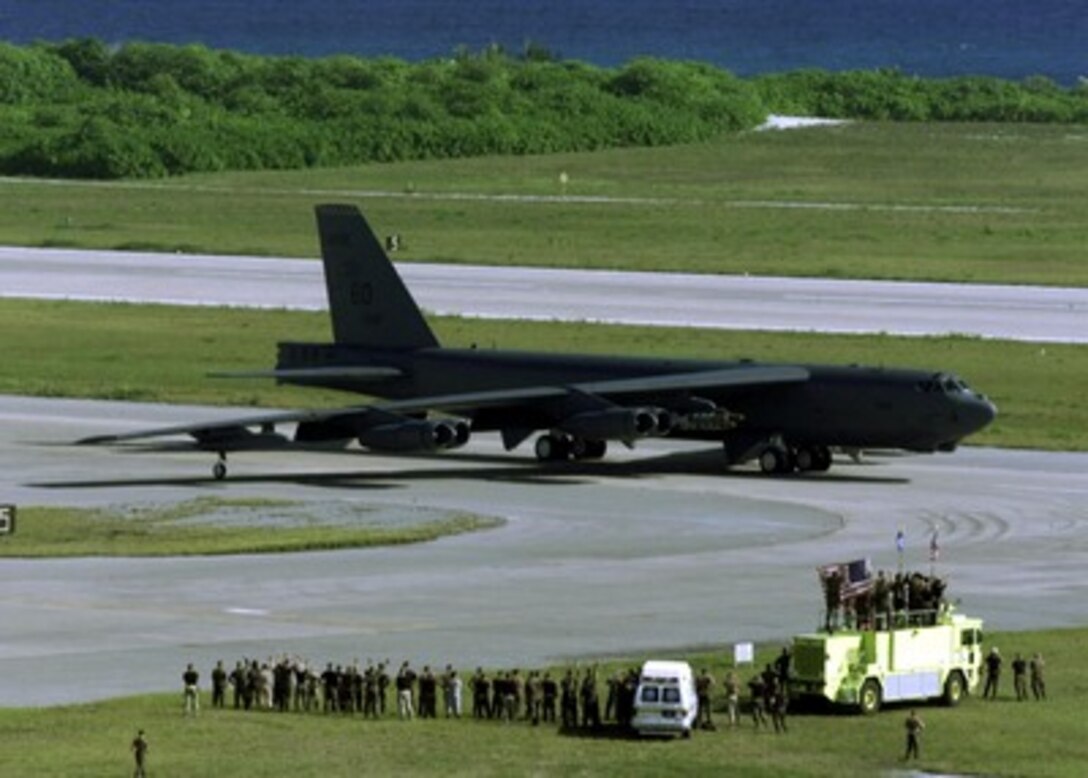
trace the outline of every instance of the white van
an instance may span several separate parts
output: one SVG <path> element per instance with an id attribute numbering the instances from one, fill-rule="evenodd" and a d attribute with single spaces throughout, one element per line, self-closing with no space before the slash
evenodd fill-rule
<path id="1" fill-rule="evenodd" d="M 650 660 L 643 664 L 636 695 L 633 727 L 639 735 L 673 735 L 690 736 L 698 713 L 697 699 L 692 669 L 687 662 Z"/>

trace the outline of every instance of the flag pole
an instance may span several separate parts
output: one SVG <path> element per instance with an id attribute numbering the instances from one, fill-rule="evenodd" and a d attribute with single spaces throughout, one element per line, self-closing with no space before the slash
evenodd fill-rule
<path id="1" fill-rule="evenodd" d="M 935 528 L 931 537 L 929 550 L 930 572 L 930 578 L 935 577 L 935 569 L 939 556 L 940 551 L 938 538 L 939 530 Z"/>

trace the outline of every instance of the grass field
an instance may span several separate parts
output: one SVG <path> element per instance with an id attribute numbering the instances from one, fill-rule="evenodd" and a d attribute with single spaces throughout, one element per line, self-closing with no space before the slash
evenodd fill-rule
<path id="1" fill-rule="evenodd" d="M 138 727 L 145 729 L 150 743 L 149 774 L 156 777 L 269 776 L 427 775 L 518 776 L 663 776 L 686 775 L 795 776 L 873 776 L 903 770 L 905 707 L 890 708 L 871 718 L 851 715 L 793 715 L 788 735 L 754 731 L 746 719 L 740 729 L 696 733 L 692 740 L 648 741 L 558 733 L 554 727 L 464 720 L 398 721 L 391 716 L 379 721 L 333 715 L 209 710 L 206 690 L 199 718 L 182 718 L 180 668 L 164 668 L 164 686 L 177 681 L 179 692 L 46 709 L 0 709 L 0 775 L 90 777 L 127 774 L 132 762 L 128 747 Z M 1088 761 L 1084 722 L 1088 713 L 1088 674 L 1081 659 L 1088 629 L 993 635 L 987 639 L 1010 661 L 1014 653 L 1042 652 L 1047 661 L 1048 701 L 1015 702 L 1007 669 L 998 701 L 969 699 L 955 709 L 927 705 L 918 709 L 926 725 L 918 769 L 941 774 L 1080 778 Z M 708 667 L 720 683 L 727 666 L 723 652 L 687 656 L 696 668 Z M 602 663 L 599 677 L 606 677 L 613 667 L 636 664 L 640 657 L 621 663 Z M 769 646 L 757 654 L 757 666 L 770 659 L 777 648 Z M 205 686 L 209 668 L 201 668 Z"/>
<path id="2" fill-rule="evenodd" d="M 332 523 L 288 501 L 199 499 L 171 505 L 137 505 L 121 508 L 91 510 L 62 507 L 25 507 L 21 512 L 20 531 L 0 543 L 0 557 L 31 558 L 89 556 L 171 556 L 272 553 L 397 545 L 429 541 L 446 536 L 493 528 L 502 524 L 503 520 L 466 514 L 438 515 L 437 511 L 405 521 L 386 522 L 375 507 L 352 504 L 350 520 Z"/>
<path id="3" fill-rule="evenodd" d="M 357 403 L 358 396 L 277 386 L 264 381 L 207 379 L 207 371 L 268 368 L 274 361 L 276 340 L 329 340 L 327 316 L 321 313 L 0 300 L 0 331 L 5 333 L 5 369 L 0 375 L 0 393 L 163 402 L 288 407 L 312 407 Z M 559 323 L 500 322 L 440 317 L 433 322 L 444 344 L 527 349 L 724 359 L 749 358 L 764 360 L 888 365 L 955 371 L 997 403 L 1000 412 L 996 422 L 970 441 L 979 444 L 1071 450 L 1084 450 L 1088 411 L 1079 399 L 1088 380 L 1088 349 L 1073 345 L 1011 343 L 959 337 L 927 338 L 713 331 Z"/>
<path id="4" fill-rule="evenodd" d="M 316 201 L 357 201 L 381 233 L 401 233 L 404 249 L 397 258 L 411 260 L 815 276 L 894 278 L 1078 285 L 1088 284 L 1084 247 L 1088 241 L 1088 134 L 1082 126 L 876 123 L 806 130 L 750 133 L 698 145 L 558 155 L 402 163 L 338 169 L 189 176 L 155 182 L 0 181 L 0 243 L 12 244 L 308 256 L 317 255 L 311 208 Z"/>
<path id="5" fill-rule="evenodd" d="M 405 248 L 398 259 L 689 271 L 1087 285 L 1088 136 L 1082 126 L 872 124 L 787 133 L 751 134 L 695 146 L 534 157 L 411 163 L 297 172 L 205 175 L 134 185 L 0 180 L 0 243 L 309 256 L 317 254 L 310 206 L 329 199 L 359 202 L 381 233 L 401 232 Z M 627 775 L 866 776 L 901 769 L 904 709 L 871 717 L 794 716 L 789 736 L 719 731 L 669 743 L 559 735 L 552 729 L 461 722 L 366 722 L 338 717 L 207 712 L 196 720 L 182 720 L 178 693 L 50 709 L 0 709 L 0 776 L 96 776 L 129 774 L 129 744 L 138 726 L 149 732 L 153 776 L 526 775 Z M 203 378 L 208 370 L 267 367 L 277 339 L 327 340 L 324 314 L 45 303 L 0 300 L 5 366 L 0 375 L 1 393 L 260 406 L 311 406 L 345 402 L 344 395 Z M 880 336 L 825 336 L 439 319 L 434 323 L 446 343 L 533 349 L 900 365 L 955 370 L 995 400 L 1002 413 L 973 443 L 1084 450 L 1088 416 L 1081 398 L 1088 379 L 1088 352 L 1082 347 L 1001 343 L 962 338 L 902 339 Z M 994 636 L 1003 653 L 1043 651 L 1049 661 L 1052 700 L 1044 704 L 969 700 L 958 709 L 926 708 L 921 769 L 938 773 L 1080 777 L 1088 760 L 1085 731 L 1088 674 L 1080 660 L 1088 629 Z M 721 677 L 726 661 L 717 654 L 691 657 Z M 164 689 L 177 681 L 181 668 L 164 668 Z"/>

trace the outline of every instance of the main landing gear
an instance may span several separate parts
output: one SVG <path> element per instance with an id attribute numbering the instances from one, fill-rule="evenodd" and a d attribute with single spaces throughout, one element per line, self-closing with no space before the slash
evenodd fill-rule
<path id="1" fill-rule="evenodd" d="M 547 433 L 537 438 L 534 448 L 534 452 L 538 460 L 544 462 L 554 462 L 571 460 L 595 460 L 603 458 L 607 449 L 607 443 L 603 440 L 588 440 L 563 434 Z"/>
<path id="2" fill-rule="evenodd" d="M 761 471 L 766 474 L 783 474 L 795 472 L 825 472 L 831 467 L 832 457 L 830 449 L 825 446 L 806 446 L 788 447 L 778 444 L 774 444 L 766 447 L 760 454 L 758 458 Z"/>

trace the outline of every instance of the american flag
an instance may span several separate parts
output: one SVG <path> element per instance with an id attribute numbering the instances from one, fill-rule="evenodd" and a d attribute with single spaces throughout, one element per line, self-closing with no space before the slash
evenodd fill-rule
<path id="1" fill-rule="evenodd" d="M 816 568 L 822 584 L 834 573 L 838 573 L 841 581 L 840 594 L 840 601 L 850 600 L 871 589 L 874 583 L 870 561 L 866 558 L 844 563 L 829 564 Z"/>
<path id="2" fill-rule="evenodd" d="M 929 549 L 929 558 L 931 562 L 935 562 L 938 560 L 940 551 L 938 540 L 938 530 L 935 529 L 931 537 Z"/>

